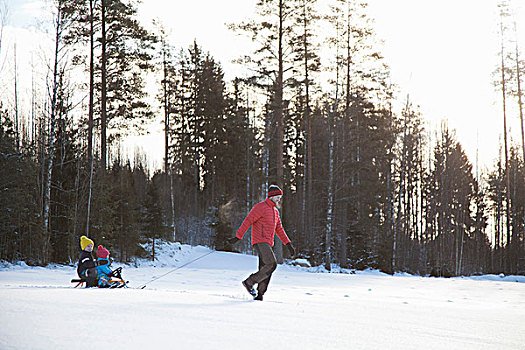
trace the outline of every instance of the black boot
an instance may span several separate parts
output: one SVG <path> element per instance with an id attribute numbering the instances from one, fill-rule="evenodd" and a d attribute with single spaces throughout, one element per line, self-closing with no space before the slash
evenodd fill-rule
<path id="1" fill-rule="evenodd" d="M 263 295 L 261 294 L 256 294 L 258 295 L 254 297 L 254 300 L 263 301 Z"/>
<path id="2" fill-rule="evenodd" d="M 242 281 L 242 284 L 250 294 L 254 297 L 256 297 L 257 293 L 253 287 L 253 285 L 248 282 L 248 278 L 247 280 Z"/>

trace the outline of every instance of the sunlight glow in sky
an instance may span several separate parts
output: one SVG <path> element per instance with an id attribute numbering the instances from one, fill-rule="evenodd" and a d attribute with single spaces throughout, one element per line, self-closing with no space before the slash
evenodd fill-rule
<path id="1" fill-rule="evenodd" d="M 432 129 L 439 128 L 440 120 L 447 119 L 450 129 L 455 129 L 457 137 L 474 165 L 476 158 L 476 150 L 479 149 L 479 161 L 482 166 L 491 168 L 498 156 L 499 144 L 503 130 L 502 121 L 501 93 L 496 91 L 492 85 L 492 73 L 498 64 L 499 43 L 497 1 L 460 0 L 423 1 L 415 0 L 370 0 L 369 13 L 375 20 L 376 35 L 384 41 L 383 52 L 392 74 L 392 82 L 400 86 L 398 100 L 400 105 L 404 105 L 408 94 L 413 104 L 420 106 L 420 110 Z M 144 0 L 139 7 L 139 12 L 145 26 L 150 27 L 151 19 L 159 19 L 170 32 L 170 43 L 179 48 L 186 48 L 196 39 L 204 49 L 222 63 L 227 80 L 243 74 L 242 68 L 230 61 L 250 52 L 250 42 L 227 29 L 226 23 L 237 23 L 252 16 L 256 0 L 195 0 L 191 1 L 171 0 Z M 35 42 L 24 28 L 33 27 L 36 18 L 42 17 L 42 1 L 18 0 L 5 0 L 10 10 L 8 26 L 4 33 L 0 63 L 5 62 L 4 55 L 12 55 L 12 44 L 16 35 L 18 51 L 22 52 L 19 64 L 21 72 L 28 63 L 28 53 L 35 49 Z M 157 167 L 162 166 L 163 140 L 157 133 L 162 131 L 159 122 L 152 129 L 153 135 L 129 138 L 131 145 L 138 142 Z M 525 53 L 525 5 L 515 1 L 513 5 L 518 4 L 518 25 L 520 50 Z M 511 136 L 516 143 L 521 141 L 517 109 L 511 107 L 507 116 Z M 1 86 L 0 93 L 7 91 Z M 30 80 L 26 89 L 30 90 Z"/>

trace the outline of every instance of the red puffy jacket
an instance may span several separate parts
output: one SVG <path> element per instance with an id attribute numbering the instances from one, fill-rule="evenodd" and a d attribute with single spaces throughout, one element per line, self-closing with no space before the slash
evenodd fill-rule
<path id="1" fill-rule="evenodd" d="M 237 238 L 242 239 L 249 227 L 252 226 L 252 245 L 259 243 L 269 243 L 272 247 L 274 244 L 274 235 L 276 233 L 285 245 L 291 242 L 284 230 L 282 226 L 278 211 L 274 202 L 268 198 L 264 201 L 256 204 L 249 213 L 237 231 L 236 236 Z"/>

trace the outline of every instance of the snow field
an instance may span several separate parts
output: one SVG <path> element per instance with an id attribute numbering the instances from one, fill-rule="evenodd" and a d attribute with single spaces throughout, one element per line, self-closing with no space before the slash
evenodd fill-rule
<path id="1" fill-rule="evenodd" d="M 95 347 L 118 349 L 231 349 L 236 348 L 271 349 L 525 349 L 525 277 L 501 278 L 497 276 L 449 279 L 416 277 L 403 275 L 390 276 L 373 271 L 350 274 L 311 273 L 312 269 L 280 265 L 273 276 L 263 302 L 254 301 L 239 283 L 257 268 L 257 258 L 249 255 L 215 252 L 178 270 L 173 269 L 209 252 L 207 248 L 168 244 L 159 249 L 159 259 L 155 262 L 139 262 L 138 268 L 125 266 L 123 272 L 131 287 L 137 287 L 161 275 L 174 271 L 148 284 L 145 289 L 74 289 L 69 281 L 77 276 L 73 267 L 33 268 L 12 265 L 0 270 L 0 349 L 89 349 Z"/>

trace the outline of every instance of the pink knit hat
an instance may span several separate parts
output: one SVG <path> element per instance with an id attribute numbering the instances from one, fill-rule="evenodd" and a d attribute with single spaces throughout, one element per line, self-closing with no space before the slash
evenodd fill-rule
<path id="1" fill-rule="evenodd" d="M 109 256 L 109 251 L 101 245 L 99 245 L 97 251 L 97 256 L 98 258 L 107 259 Z"/>

